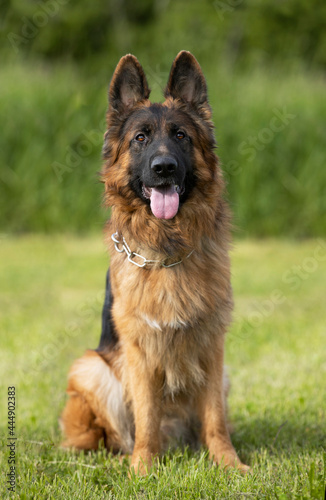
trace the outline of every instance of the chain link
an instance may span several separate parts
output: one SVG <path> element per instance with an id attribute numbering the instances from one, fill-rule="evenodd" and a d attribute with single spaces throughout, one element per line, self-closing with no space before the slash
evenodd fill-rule
<path id="1" fill-rule="evenodd" d="M 111 235 L 111 238 L 114 243 L 115 248 L 118 253 L 127 253 L 128 261 L 138 267 L 142 268 L 149 264 L 159 264 L 165 268 L 169 268 L 177 265 L 181 263 L 186 259 L 190 257 L 194 251 L 194 249 L 183 259 L 168 265 L 165 264 L 165 261 L 151 260 L 147 259 L 141 255 L 135 252 L 131 251 L 124 237 L 122 237 L 122 241 L 119 240 L 119 235 L 117 231 Z"/>

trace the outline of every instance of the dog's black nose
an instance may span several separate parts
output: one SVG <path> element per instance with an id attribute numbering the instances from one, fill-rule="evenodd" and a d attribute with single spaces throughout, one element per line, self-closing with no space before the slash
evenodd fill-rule
<path id="1" fill-rule="evenodd" d="M 176 160 L 174 158 L 166 156 L 163 156 L 159 157 L 155 157 L 151 164 L 151 169 L 158 175 L 162 177 L 168 177 L 174 174 L 176 171 L 178 165 Z"/>

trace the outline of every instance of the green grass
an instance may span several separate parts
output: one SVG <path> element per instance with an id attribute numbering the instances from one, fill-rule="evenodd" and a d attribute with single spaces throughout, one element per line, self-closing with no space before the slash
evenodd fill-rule
<path id="1" fill-rule="evenodd" d="M 246 227 L 243 236 L 275 236 L 280 234 L 293 237 L 326 236 L 326 181 L 324 155 L 326 108 L 324 79 L 319 75 L 274 68 L 237 73 L 206 56 L 200 62 L 207 78 L 210 100 L 214 113 L 218 151 L 228 185 L 229 197 L 238 227 Z M 103 66 L 85 69 L 66 63 L 49 65 L 31 60 L 27 62 L 4 63 L 1 71 L 0 118 L 0 227 L 5 231 L 20 233 L 26 231 L 52 232 L 72 229 L 78 233 L 100 228 L 105 217 L 100 208 L 103 187 L 98 181 L 97 173 L 101 167 L 101 149 L 105 126 L 104 119 L 107 106 L 107 87 L 118 59 L 109 58 Z M 162 90 L 166 83 L 171 63 L 179 49 L 165 53 L 162 61 L 144 51 L 137 54 L 149 78 L 153 101 L 162 100 Z M 280 113 L 286 116 L 284 124 L 279 117 Z"/>
<path id="2" fill-rule="evenodd" d="M 0 243 L 1 355 L 0 363 L 1 391 L 0 418 L 1 438 L 0 465 L 1 471 L 0 498 L 41 499 L 225 499 L 253 498 L 258 499 L 323 499 L 326 474 L 325 433 L 325 386 L 326 374 L 325 351 L 326 338 L 325 323 L 326 242 L 313 240 L 301 242 L 267 240 L 263 241 L 246 240 L 235 243 L 232 262 L 235 303 L 234 322 L 227 340 L 227 360 L 232 386 L 229 403 L 231 420 L 234 427 L 232 440 L 242 459 L 252 467 L 252 474 L 245 476 L 233 471 L 225 472 L 211 465 L 204 451 L 171 451 L 163 457 L 158 468 L 146 478 L 128 478 L 128 464 L 110 456 L 103 450 L 97 453 L 77 454 L 59 449 L 60 433 L 57 420 L 64 405 L 67 373 L 71 362 L 88 347 L 96 347 L 99 337 L 105 274 L 108 258 L 100 235 L 81 238 L 69 236 L 46 237 L 32 236 L 18 238 L 2 236 Z M 7 386 L 16 387 L 16 427 L 17 485 L 16 494 L 7 494 L 5 482 L 8 471 L 7 426 Z"/>

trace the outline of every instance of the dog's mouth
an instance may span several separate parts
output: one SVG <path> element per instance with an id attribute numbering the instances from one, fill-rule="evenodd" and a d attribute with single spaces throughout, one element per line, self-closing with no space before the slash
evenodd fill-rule
<path id="1" fill-rule="evenodd" d="M 180 197 L 184 192 L 184 188 L 174 184 L 162 185 L 164 186 L 149 187 L 143 184 L 142 191 L 144 198 L 149 199 L 152 212 L 154 216 L 160 219 L 172 219 L 177 213 L 179 209 Z"/>

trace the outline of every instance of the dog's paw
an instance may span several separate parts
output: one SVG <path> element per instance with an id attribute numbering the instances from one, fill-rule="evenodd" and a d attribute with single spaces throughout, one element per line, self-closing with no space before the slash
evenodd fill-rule
<path id="1" fill-rule="evenodd" d="M 142 476 L 148 475 L 151 469 L 158 459 L 157 455 L 154 455 L 149 452 L 143 452 L 132 456 L 130 468 L 130 474 L 131 476 L 133 471 L 136 474 Z"/>
<path id="2" fill-rule="evenodd" d="M 221 460 L 217 462 L 218 466 L 224 469 L 235 469 L 239 471 L 244 474 L 245 474 L 251 471 L 250 467 L 240 461 L 240 460 L 236 454 L 231 454 L 227 455 L 223 455 L 222 459 Z"/>

